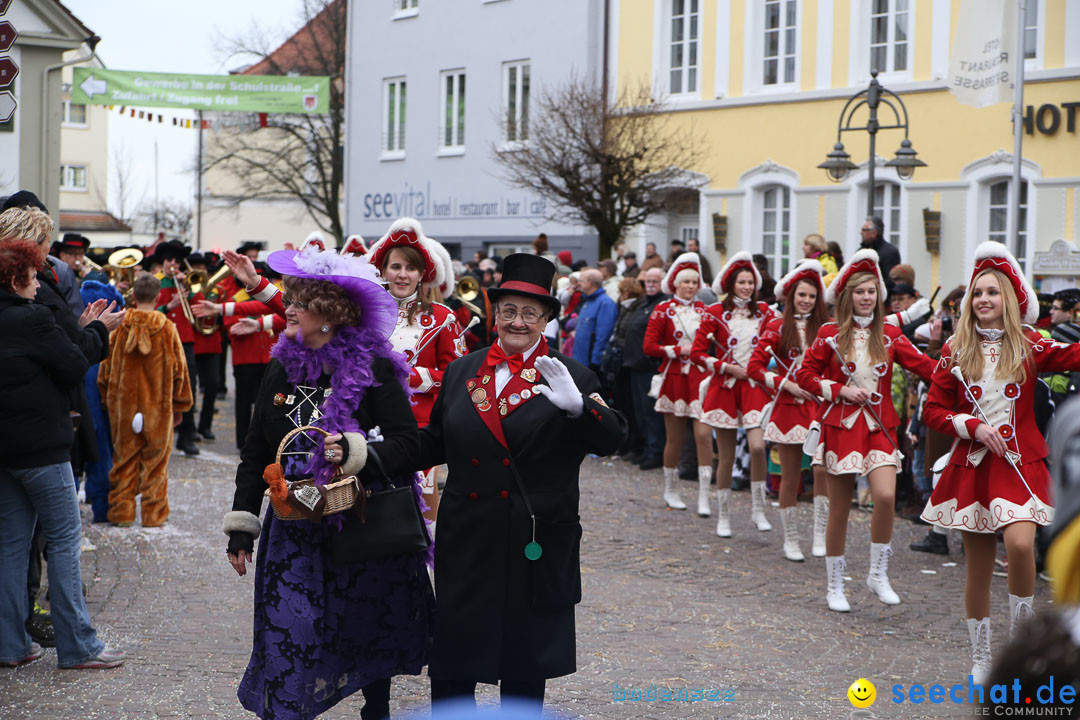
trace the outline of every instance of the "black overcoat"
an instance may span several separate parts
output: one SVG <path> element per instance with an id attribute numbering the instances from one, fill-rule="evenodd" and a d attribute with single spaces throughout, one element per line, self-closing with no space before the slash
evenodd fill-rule
<path id="1" fill-rule="evenodd" d="M 579 363 L 551 349 L 547 354 L 564 362 L 585 400 L 581 416 L 572 418 L 536 393 L 500 420 L 509 452 L 483 421 L 474 391 L 492 369 L 485 367 L 487 352 L 483 349 L 452 362 L 448 368 L 428 426 L 421 430 L 417 469 L 447 463 L 450 472 L 441 498 L 435 548 L 435 576 L 438 620 L 429 671 L 432 678 L 493 683 L 501 679 L 524 680 L 559 677 L 576 671 L 574 605 L 580 601 L 579 543 L 579 467 L 587 453 L 606 455 L 615 451 L 624 440 L 628 429 L 624 416 L 599 401 L 600 382 L 595 374 Z M 544 549 L 540 560 L 528 561 L 523 551 L 532 538 L 532 522 L 512 472 L 515 465 L 538 520 L 537 540 Z M 538 373 L 536 382 L 546 382 Z"/>

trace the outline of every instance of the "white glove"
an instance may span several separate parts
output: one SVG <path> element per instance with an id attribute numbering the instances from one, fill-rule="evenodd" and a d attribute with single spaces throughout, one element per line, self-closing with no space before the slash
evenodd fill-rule
<path id="1" fill-rule="evenodd" d="M 581 394 L 569 372 L 563 363 L 557 359 L 545 356 L 538 358 L 535 362 L 535 367 L 547 381 L 548 385 L 541 384 L 535 387 L 536 391 L 543 395 L 556 407 L 566 412 L 572 417 L 578 417 L 583 411 L 583 399 Z"/>
<path id="2" fill-rule="evenodd" d="M 927 314 L 930 310 L 930 300 L 924 297 L 918 299 L 906 310 L 899 313 L 901 322 L 901 326 L 905 326 Z"/>

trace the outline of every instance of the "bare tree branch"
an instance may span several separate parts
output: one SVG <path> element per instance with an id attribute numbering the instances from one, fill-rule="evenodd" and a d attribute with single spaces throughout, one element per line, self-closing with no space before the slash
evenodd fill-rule
<path id="1" fill-rule="evenodd" d="M 135 214 L 140 219 L 157 230 L 162 230 L 168 233 L 187 237 L 192 227 L 193 219 L 193 211 L 190 205 L 177 200 L 163 200 L 156 204 L 152 203 L 145 203 L 141 205 Z"/>
<path id="2" fill-rule="evenodd" d="M 604 97 L 598 85 L 574 76 L 564 84 L 540 90 L 529 111 L 526 142 L 510 150 L 499 144 L 493 145 L 494 158 L 510 184 L 545 197 L 550 221 L 589 225 L 598 231 L 602 253 L 611 247 L 629 229 L 645 222 L 651 215 L 667 209 L 673 191 L 684 187 L 688 168 L 700 167 L 706 154 L 705 141 L 692 130 L 673 126 L 662 102 L 652 97 L 646 88 L 624 89 L 614 102 Z M 502 118 L 504 136 L 514 119 Z"/>

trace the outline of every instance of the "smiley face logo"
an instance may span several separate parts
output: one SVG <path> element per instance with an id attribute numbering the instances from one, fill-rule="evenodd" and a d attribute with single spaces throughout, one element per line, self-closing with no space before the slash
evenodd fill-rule
<path id="1" fill-rule="evenodd" d="M 876 699 L 876 688 L 872 683 L 863 678 L 858 678 L 848 689 L 848 696 L 849 700 L 854 707 L 862 709 L 871 706 Z"/>

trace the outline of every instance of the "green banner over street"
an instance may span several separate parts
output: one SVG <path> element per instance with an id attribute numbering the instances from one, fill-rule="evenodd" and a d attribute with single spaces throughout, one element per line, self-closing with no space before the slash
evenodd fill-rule
<path id="1" fill-rule="evenodd" d="M 324 114 L 329 113 L 329 78 L 324 76 L 292 77 L 288 76 L 210 75 L 190 75 L 111 70 L 77 67 L 74 71 L 71 102 L 76 104 L 143 106 L 224 112 Z"/>

